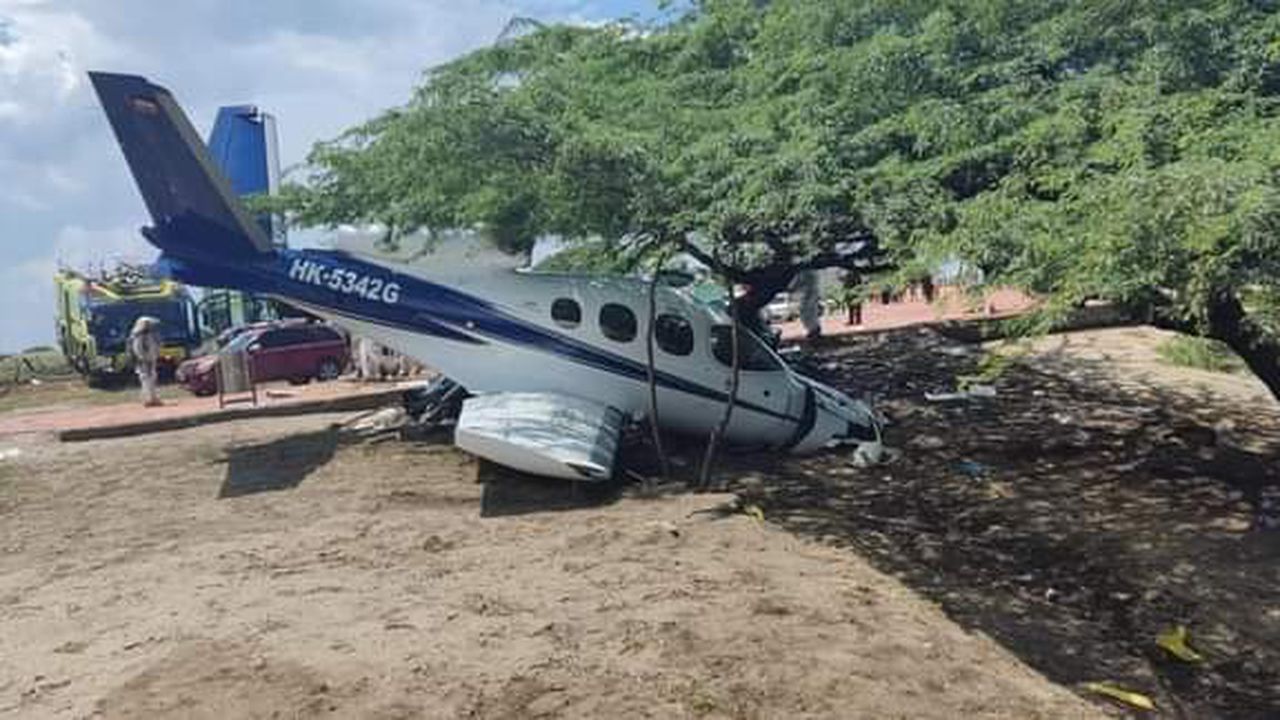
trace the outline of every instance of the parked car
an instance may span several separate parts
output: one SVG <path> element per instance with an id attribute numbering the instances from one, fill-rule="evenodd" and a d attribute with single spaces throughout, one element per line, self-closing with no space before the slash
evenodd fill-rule
<path id="1" fill-rule="evenodd" d="M 247 354 L 253 378 L 257 382 L 283 379 L 295 384 L 305 384 L 313 379 L 330 380 L 337 378 L 349 362 L 348 340 L 341 332 L 327 325 L 286 322 L 248 330 L 237 335 L 218 352 L 189 360 L 180 365 L 176 374 L 177 381 L 196 395 L 208 395 L 217 392 L 217 365 L 221 354 L 243 352 Z"/>
<path id="2" fill-rule="evenodd" d="M 215 347 L 220 350 L 237 337 L 247 332 L 282 327 L 289 325 L 301 325 L 306 324 L 308 320 L 300 319 L 288 319 L 261 321 L 229 327 L 214 337 Z"/>
<path id="3" fill-rule="evenodd" d="M 764 307 L 764 314 L 768 322 L 775 323 L 788 322 L 799 318 L 800 312 L 798 299 L 788 292 L 780 292 Z"/>

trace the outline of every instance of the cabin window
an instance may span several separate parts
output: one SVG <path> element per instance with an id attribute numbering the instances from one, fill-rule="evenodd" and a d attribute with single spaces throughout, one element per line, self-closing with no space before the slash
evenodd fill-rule
<path id="1" fill-rule="evenodd" d="M 334 329 L 323 325 L 310 325 L 305 328 L 305 336 L 307 342 L 339 342 L 343 340 L 342 336 Z M 383 348 L 385 354 L 393 354 L 389 348 Z"/>
<path id="2" fill-rule="evenodd" d="M 257 337 L 256 342 L 262 349 L 268 349 L 282 347 L 291 343 L 294 339 L 290 336 L 291 330 L 279 329 L 262 333 Z"/>
<path id="3" fill-rule="evenodd" d="M 581 307 L 576 301 L 568 298 L 558 298 L 551 304 L 551 317 L 558 324 L 564 327 L 571 328 L 577 327 L 581 321 Z"/>
<path id="4" fill-rule="evenodd" d="M 600 329 L 606 338 L 619 342 L 629 342 L 637 336 L 637 320 L 635 314 L 626 306 L 615 303 L 609 303 L 602 306 L 599 316 Z"/>
<path id="5" fill-rule="evenodd" d="M 755 334 L 740 326 L 739 331 L 739 368 L 745 371 L 773 371 L 782 369 L 781 361 L 777 357 Z M 728 367 L 732 367 L 732 330 L 730 325 L 724 324 L 711 327 L 711 349 L 714 356 L 720 363 Z"/>
<path id="6" fill-rule="evenodd" d="M 678 315 L 670 314 L 662 314 L 656 318 L 654 328 L 656 344 L 664 351 L 670 354 L 678 356 L 687 356 L 692 352 L 694 345 L 694 336 L 691 324 L 684 318 Z"/>

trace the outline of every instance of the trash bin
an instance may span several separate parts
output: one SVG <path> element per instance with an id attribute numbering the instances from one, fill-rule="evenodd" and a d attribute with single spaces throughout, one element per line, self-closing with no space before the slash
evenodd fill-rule
<path id="1" fill-rule="evenodd" d="M 220 408 L 232 403 L 249 402 L 256 406 L 257 402 L 256 385 L 253 380 L 252 359 L 247 352 L 224 352 L 219 355 L 217 367 L 217 383 Z M 248 397 L 242 397 L 247 393 Z"/>

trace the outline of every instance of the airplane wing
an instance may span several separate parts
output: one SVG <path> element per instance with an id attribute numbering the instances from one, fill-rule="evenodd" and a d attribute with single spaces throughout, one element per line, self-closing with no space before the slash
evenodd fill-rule
<path id="1" fill-rule="evenodd" d="M 558 393 L 532 392 L 505 392 L 473 396 L 465 400 L 455 428 L 455 445 L 466 451 L 499 464 L 534 474 L 565 479 L 597 481 L 611 479 L 625 416 L 617 409 L 591 400 Z"/>

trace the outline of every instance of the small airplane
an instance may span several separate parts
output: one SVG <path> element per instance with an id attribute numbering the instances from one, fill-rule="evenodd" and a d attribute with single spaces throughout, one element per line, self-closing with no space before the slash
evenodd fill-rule
<path id="1" fill-rule="evenodd" d="M 590 276 L 517 271 L 522 260 L 498 251 L 476 234 L 461 233 L 414 259 L 394 258 L 366 246 L 339 250 L 289 249 L 277 246 L 241 202 L 170 92 L 140 76 L 91 72 L 90 78 L 154 223 L 141 232 L 162 254 L 156 266 L 171 277 L 192 285 L 236 289 L 275 297 L 423 362 L 470 391 L 455 426 L 455 445 L 488 460 L 534 474 L 574 480 L 609 479 L 626 421 L 644 418 L 650 412 L 646 339 L 648 324 L 648 282 L 641 278 Z M 792 370 L 772 349 L 749 332 L 739 332 L 740 383 L 726 442 L 803 453 L 834 445 L 855 445 L 870 458 L 880 457 L 881 425 L 866 404 Z M 659 424 L 666 430 L 701 435 L 720 422 L 731 384 L 732 330 L 727 312 L 692 299 L 682 288 L 658 285 L 654 363 Z"/>

